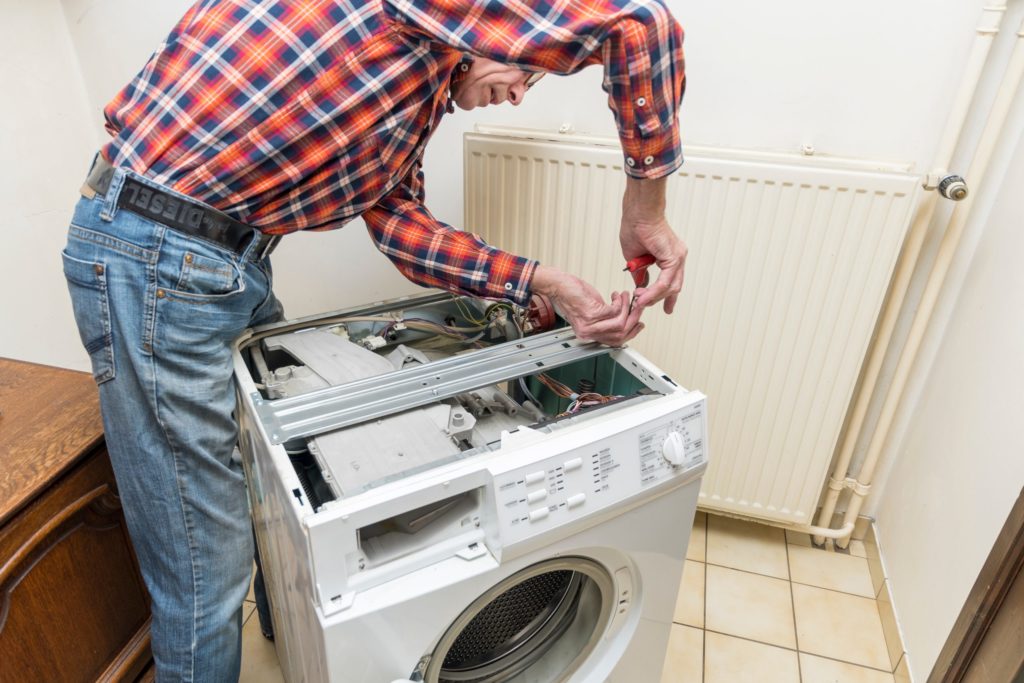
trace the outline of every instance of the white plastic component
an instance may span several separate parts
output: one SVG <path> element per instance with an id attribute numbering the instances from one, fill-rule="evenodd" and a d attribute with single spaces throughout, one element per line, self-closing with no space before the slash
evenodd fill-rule
<path id="1" fill-rule="evenodd" d="M 529 473 L 525 476 L 525 482 L 527 486 L 529 486 L 540 482 L 544 480 L 546 476 L 546 471 L 536 471 Z"/>
<path id="2" fill-rule="evenodd" d="M 569 509 L 575 508 L 583 504 L 586 499 L 586 495 L 583 493 L 579 493 L 568 497 L 566 502 Z"/>
<path id="3" fill-rule="evenodd" d="M 532 504 L 533 503 L 544 500 L 548 497 L 548 491 L 545 489 L 542 490 L 534 491 L 528 494 L 527 499 L 528 503 Z"/>
<path id="4" fill-rule="evenodd" d="M 544 519 L 548 517 L 549 513 L 549 509 L 545 507 L 534 510 L 530 512 L 529 517 L 531 522 L 536 522 Z"/>
<path id="5" fill-rule="evenodd" d="M 563 466 L 565 472 L 569 472 L 578 469 L 582 466 L 582 458 L 577 457 L 566 461 Z"/>
<path id="6" fill-rule="evenodd" d="M 662 454 L 666 461 L 674 466 L 678 466 L 683 464 L 685 456 L 685 447 L 682 435 L 677 430 L 670 431 L 663 444 L 662 450 Z"/>

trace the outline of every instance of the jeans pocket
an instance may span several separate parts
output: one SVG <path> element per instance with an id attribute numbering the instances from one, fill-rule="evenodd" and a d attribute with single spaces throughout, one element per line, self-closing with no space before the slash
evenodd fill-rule
<path id="1" fill-rule="evenodd" d="M 65 251 L 62 252 L 63 268 L 72 302 L 74 314 L 82 343 L 90 357 L 95 381 L 100 384 L 114 378 L 115 372 L 113 341 L 106 275 L 106 265 L 101 262 L 90 262 L 74 258 Z"/>
<path id="2" fill-rule="evenodd" d="M 183 255 L 180 273 L 175 291 L 182 293 L 215 296 L 233 293 L 239 286 L 239 280 L 234 264 L 223 260 L 211 258 L 189 250 Z"/>

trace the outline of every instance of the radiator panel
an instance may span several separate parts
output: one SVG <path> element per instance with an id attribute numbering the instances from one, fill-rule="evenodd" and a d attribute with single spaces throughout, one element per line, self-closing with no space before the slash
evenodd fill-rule
<path id="1" fill-rule="evenodd" d="M 780 522 L 803 524 L 811 522 L 859 372 L 914 205 L 918 178 L 905 172 L 859 162 L 831 162 L 729 151 L 692 153 L 670 181 L 667 219 L 689 246 L 685 285 L 673 317 L 653 309 L 645 313 L 646 330 L 631 344 L 682 383 L 708 394 L 712 454 L 701 492 L 701 507 Z M 486 134 L 469 134 L 465 146 L 465 226 L 498 247 L 568 270 L 593 283 L 603 294 L 632 288 L 618 248 L 618 224 L 625 179 L 618 147 Z"/>

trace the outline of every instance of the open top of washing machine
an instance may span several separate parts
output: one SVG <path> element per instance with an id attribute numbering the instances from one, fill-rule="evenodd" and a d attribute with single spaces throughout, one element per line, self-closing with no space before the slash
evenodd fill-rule
<path id="1" fill-rule="evenodd" d="M 235 358 L 243 459 L 278 632 L 278 654 L 293 680 L 382 680 L 414 674 L 431 683 L 579 680 L 637 656 L 635 644 L 614 655 L 594 654 L 613 633 L 633 633 L 637 620 L 659 624 L 666 635 L 696 498 L 695 486 L 706 463 L 704 396 L 683 388 L 635 351 L 581 341 L 543 299 L 526 308 L 447 294 L 433 294 L 276 324 L 252 331 L 238 342 Z M 631 600 L 640 600 L 643 568 L 662 553 L 672 559 L 653 562 L 669 585 L 646 589 L 655 598 L 632 610 Z M 339 676 L 350 639 L 367 642 L 351 656 L 373 660 L 372 674 Z M 398 640 L 378 634 L 408 628 Z M 634 673 L 647 664 L 618 664 Z M 391 659 L 405 662 L 392 671 Z"/>

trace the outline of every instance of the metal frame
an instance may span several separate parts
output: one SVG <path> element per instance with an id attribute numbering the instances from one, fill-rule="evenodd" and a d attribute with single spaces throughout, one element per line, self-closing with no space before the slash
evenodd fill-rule
<path id="1" fill-rule="evenodd" d="M 330 387 L 299 396 L 269 401 L 255 392 L 252 397 L 257 414 L 275 445 L 294 439 L 341 428 L 430 403 L 481 387 L 593 357 L 610 352 L 606 346 L 577 339 L 571 330 L 563 329 L 417 366 Z"/>

